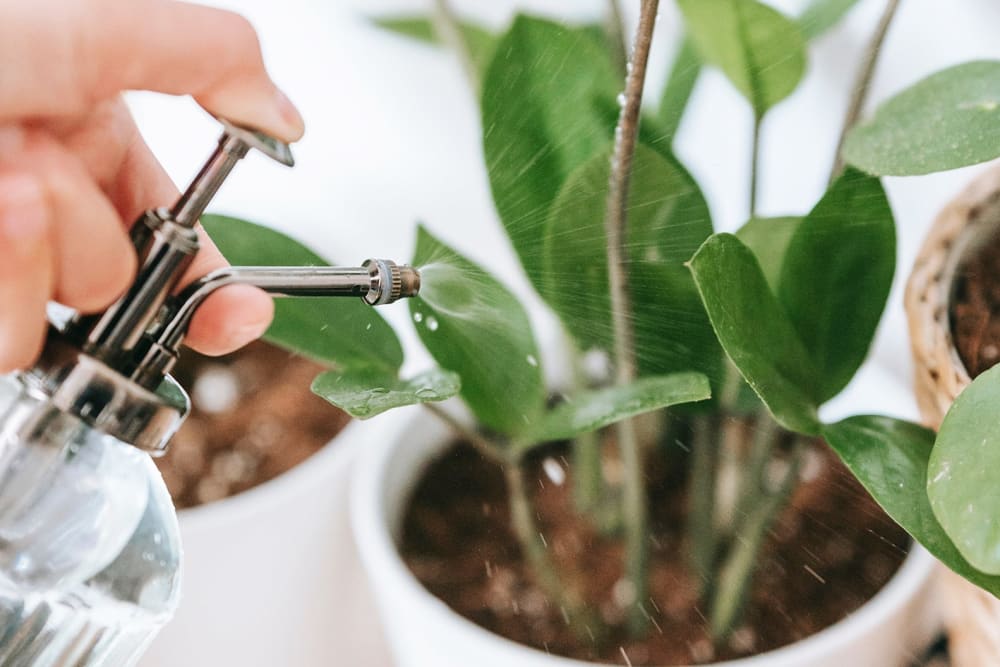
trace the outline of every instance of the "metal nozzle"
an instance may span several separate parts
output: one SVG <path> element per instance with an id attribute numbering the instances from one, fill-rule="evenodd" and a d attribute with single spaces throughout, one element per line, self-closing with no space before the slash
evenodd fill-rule
<path id="1" fill-rule="evenodd" d="M 382 305 L 392 303 L 400 299 L 416 296 L 420 287 L 420 273 L 415 269 L 406 265 L 400 266 L 391 260 L 375 259 L 369 259 L 362 266 L 368 270 L 371 281 L 368 293 L 363 297 L 364 301 L 370 305 Z"/>

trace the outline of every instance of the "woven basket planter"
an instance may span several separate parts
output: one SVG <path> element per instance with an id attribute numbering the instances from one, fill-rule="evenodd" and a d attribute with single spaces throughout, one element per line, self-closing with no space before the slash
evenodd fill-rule
<path id="1" fill-rule="evenodd" d="M 914 265 L 906 290 L 905 298 L 915 370 L 915 390 L 922 417 L 928 426 L 937 429 L 954 399 L 972 381 L 953 344 L 950 310 L 953 283 L 959 263 L 982 243 L 1000 230 L 1000 168 L 994 167 L 981 175 L 943 209 L 935 221 Z M 1000 664 L 1000 600 L 942 567 L 939 580 L 943 609 L 954 667 L 994 667 Z"/>

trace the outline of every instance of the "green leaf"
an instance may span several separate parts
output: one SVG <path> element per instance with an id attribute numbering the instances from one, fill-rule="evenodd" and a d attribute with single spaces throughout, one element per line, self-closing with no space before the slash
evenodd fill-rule
<path id="1" fill-rule="evenodd" d="M 801 32 L 795 23 L 774 9 L 755 0 L 678 0 L 689 32 L 703 59 L 720 68 L 733 84 L 749 101 L 758 117 L 762 116 L 773 106 L 788 96 L 796 87 L 804 74 L 806 60 L 805 43 Z"/>
<path id="2" fill-rule="evenodd" d="M 439 369 L 433 369 L 406 380 L 400 379 L 393 373 L 385 373 L 372 368 L 368 374 L 363 372 L 346 374 L 330 371 L 318 375 L 312 384 L 313 392 L 356 418 L 365 419 L 375 416 L 392 408 L 432 401 L 441 401 L 460 393 L 460 382 L 457 374 Z"/>
<path id="3" fill-rule="evenodd" d="M 866 356 L 887 300 L 895 269 L 895 230 L 892 211 L 879 179 L 849 169 L 836 181 L 796 230 L 786 250 L 777 294 L 819 373 L 819 401 L 823 402 L 839 393 L 850 381 Z"/>
<path id="4" fill-rule="evenodd" d="M 573 170 L 611 142 L 614 126 L 606 121 L 596 102 L 601 99 L 613 101 L 624 85 L 600 35 L 587 28 L 572 28 L 541 19 L 519 16 L 501 40 L 484 79 L 482 97 L 482 124 L 484 131 L 484 152 L 494 201 L 506 231 L 530 279 L 540 292 L 543 278 L 541 249 L 548 212 L 560 187 Z"/>
<path id="5" fill-rule="evenodd" d="M 275 318 L 265 337 L 268 341 L 338 369 L 375 367 L 388 372 L 396 372 L 403 362 L 403 350 L 393 330 L 375 310 L 358 299 L 338 297 L 334 298 L 275 298 Z M 202 216 L 202 224 L 227 259 L 235 265 L 278 266 L 284 265 L 307 266 L 327 266 L 327 262 L 300 243 L 272 229 L 234 218 L 215 215 Z"/>
<path id="6" fill-rule="evenodd" d="M 927 494 L 928 461 L 934 446 L 934 432 L 911 423 L 886 417 L 872 416 L 856 416 L 823 427 L 822 435 L 855 476 L 892 519 L 902 527 L 933 555 L 958 574 L 995 595 L 1000 594 L 1000 578 L 983 573 L 964 558 L 936 518 Z M 932 462 L 930 475 L 934 475 Z"/>
<path id="7" fill-rule="evenodd" d="M 805 38 L 810 41 L 820 36 L 832 28 L 857 4 L 858 0 L 811 0 L 799 16 L 797 22 Z"/>
<path id="8" fill-rule="evenodd" d="M 976 567 L 992 574 L 1000 574 L 1000 433 L 997 407 L 1000 403 L 1000 365 L 981 374 L 956 399 L 944 419 L 929 464 L 927 490 L 935 514 L 962 554 Z"/>
<path id="9" fill-rule="evenodd" d="M 675 57 L 661 98 L 658 114 L 659 123 L 662 127 L 664 139 L 668 145 L 672 144 L 702 68 L 701 59 L 695 46 L 689 37 L 685 36 Z"/>
<path id="10" fill-rule="evenodd" d="M 544 408 L 545 394 L 538 352 L 527 315 L 517 298 L 484 270 L 435 238 L 425 228 L 419 227 L 413 264 L 421 269 L 422 281 L 420 295 L 410 300 L 410 307 L 418 333 L 425 346 L 441 367 L 457 373 L 461 379 L 461 395 L 481 424 L 504 434 L 514 435 L 524 430 Z"/>
<path id="11" fill-rule="evenodd" d="M 440 44 L 433 22 L 429 17 L 419 16 L 389 16 L 374 18 L 374 23 L 387 30 L 430 44 Z M 468 48 L 471 57 L 478 71 L 485 71 L 495 50 L 497 40 L 497 36 L 477 25 L 466 22 L 459 22 L 459 29 Z"/>
<path id="12" fill-rule="evenodd" d="M 697 370 L 715 376 L 721 355 L 692 280 L 683 264 L 712 232 L 709 210 L 696 184 L 678 162 L 640 143 L 635 151 L 629 195 L 629 215 L 627 248 L 638 363 L 642 374 L 663 374 L 684 370 Z M 570 176 L 553 204 L 544 242 L 545 281 L 542 293 L 582 348 L 610 349 L 613 342 L 604 218 L 609 172 L 609 150 L 598 153 Z"/>
<path id="13" fill-rule="evenodd" d="M 777 294 L 781 271 L 784 264 L 785 254 L 791 239 L 802 222 L 802 217 L 787 217 L 763 218 L 752 219 L 743 225 L 736 233 L 737 238 L 753 251 L 759 263 L 771 290 Z"/>
<path id="14" fill-rule="evenodd" d="M 843 154 L 848 162 L 869 173 L 877 175 L 917 175 L 952 169 L 992 160 L 1000 155 L 1000 61 L 978 61 L 958 65 L 936 73 L 898 94 L 880 106 L 873 118 L 854 128 L 847 138 Z"/>
<path id="15" fill-rule="evenodd" d="M 717 336 L 727 354 L 779 423 L 790 430 L 815 435 L 820 427 L 817 414 L 817 373 L 804 346 L 777 300 L 768 287 L 766 279 L 753 253 L 732 234 L 716 234 L 705 242 L 690 262 L 696 284 Z"/>
<path id="16" fill-rule="evenodd" d="M 521 436 L 523 441 L 533 444 L 569 439 L 582 433 L 591 432 L 630 417 L 677 404 L 706 400 L 711 396 L 707 378 L 703 374 L 689 372 L 669 375 L 641 378 L 628 385 L 578 393 L 568 397 L 566 401 L 545 414 Z"/>

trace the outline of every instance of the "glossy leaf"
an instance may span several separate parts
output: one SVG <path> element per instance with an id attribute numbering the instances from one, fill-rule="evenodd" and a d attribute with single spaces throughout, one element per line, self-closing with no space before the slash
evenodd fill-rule
<path id="1" fill-rule="evenodd" d="M 807 40 L 813 40 L 832 28 L 857 4 L 858 0 L 811 0 L 799 16 L 797 21 L 804 36 Z"/>
<path id="2" fill-rule="evenodd" d="M 796 88 L 804 73 L 806 60 L 805 43 L 797 24 L 776 10 L 755 0 L 678 0 L 685 19 L 687 29 L 704 60 L 722 70 L 732 83 L 748 100 L 758 116 L 762 116 L 773 106 L 788 96 Z"/>
<path id="3" fill-rule="evenodd" d="M 683 264 L 712 232 L 708 208 L 696 184 L 677 162 L 639 143 L 635 153 L 630 187 L 627 249 L 638 365 L 642 374 L 663 374 L 684 370 L 696 370 L 714 375 L 721 355 L 690 275 Z M 612 334 L 604 216 L 609 172 L 609 151 L 602 151 L 575 171 L 560 191 L 548 222 L 544 245 L 545 273 L 543 293 L 581 347 L 612 348 Z"/>
<path id="4" fill-rule="evenodd" d="M 572 28 L 542 19 L 519 16 L 500 41 L 483 83 L 481 107 L 485 157 L 495 205 L 509 237 L 531 281 L 541 291 L 543 273 L 541 252 L 546 222 L 553 199 L 570 173 L 611 141 L 614 125 L 608 123 L 600 110 L 599 99 L 613 101 L 624 85 L 601 37 L 589 28 Z"/>
<path id="5" fill-rule="evenodd" d="M 386 16 L 372 19 L 377 25 L 387 30 L 430 44 L 440 44 L 433 22 L 429 17 L 419 16 Z M 466 22 L 459 22 L 459 29 L 474 63 L 479 71 L 485 71 L 494 52 L 498 37 L 478 25 Z"/>
<path id="6" fill-rule="evenodd" d="M 563 403 L 545 414 L 522 435 L 523 440 L 534 444 L 569 439 L 582 433 L 591 432 L 630 417 L 674 405 L 706 400 L 711 396 L 707 377 L 698 373 L 678 373 L 672 375 L 641 378 L 626 386 L 619 386 L 574 394 Z"/>
<path id="7" fill-rule="evenodd" d="M 795 231 L 786 250 L 777 295 L 819 372 L 819 400 L 823 402 L 839 393 L 852 378 L 866 356 L 887 300 L 895 269 L 895 226 L 889 202 L 878 179 L 850 169 L 838 179 Z"/>
<path id="8" fill-rule="evenodd" d="M 663 140 L 669 145 L 673 142 L 702 68 L 701 59 L 695 46 L 690 37 L 685 36 L 676 54 L 662 95 L 658 112 L 658 118 Z"/>
<path id="9" fill-rule="evenodd" d="M 1000 365 L 981 374 L 956 399 L 944 419 L 929 463 L 927 489 L 935 514 L 962 554 L 976 567 L 992 574 L 1000 574 L 1000 452 L 1000 432 L 998 428 L 997 407 L 1000 403 Z"/>
<path id="10" fill-rule="evenodd" d="M 275 298 L 275 318 L 265 337 L 268 341 L 338 369 L 372 367 L 394 372 L 402 365 L 403 350 L 393 330 L 375 309 L 354 298 L 309 298 Z M 282 265 L 325 266 L 327 262 L 300 243 L 274 230 L 239 219 L 208 214 L 202 218 L 202 224 L 228 260 L 235 265 L 278 266 Z"/>
<path id="11" fill-rule="evenodd" d="M 357 419 L 367 419 L 393 408 L 420 403 L 446 400 L 460 392 L 460 382 L 457 374 L 439 369 L 433 369 L 406 380 L 398 378 L 395 373 L 387 373 L 374 368 L 368 373 L 363 372 L 347 374 L 332 371 L 323 373 L 316 377 L 312 385 L 312 391 Z"/>
<path id="12" fill-rule="evenodd" d="M 1000 156 L 1000 61 L 978 61 L 958 65 L 936 73 L 898 94 L 880 106 L 872 119 L 856 127 L 848 136 L 843 155 L 848 162 L 869 173 L 877 175 L 917 175 L 952 169 L 983 162 Z"/>
<path id="13" fill-rule="evenodd" d="M 421 295 L 410 300 L 410 309 L 419 335 L 425 346 L 441 367 L 457 373 L 461 379 L 461 396 L 483 425 L 507 435 L 515 435 L 534 422 L 544 407 L 545 393 L 538 352 L 527 315 L 515 296 L 485 271 L 438 240 L 421 226 L 418 233 L 413 265 L 419 267 L 422 275 Z"/>
<path id="14" fill-rule="evenodd" d="M 894 520 L 940 561 L 962 576 L 996 595 L 1000 593 L 1000 577 L 991 576 L 979 570 L 964 558 L 936 518 L 927 494 L 928 461 L 934 446 L 934 433 L 915 424 L 886 417 L 872 416 L 856 416 L 823 427 L 822 435 L 856 477 L 885 511 Z"/>
<path id="15" fill-rule="evenodd" d="M 732 234 L 716 234 L 706 241 L 690 262 L 696 284 L 716 334 L 727 354 L 779 423 L 791 430 L 807 434 L 816 434 L 819 428 L 817 391 L 818 377 L 809 355 L 784 311 L 768 287 L 766 279 L 753 253 Z"/>
<path id="16" fill-rule="evenodd" d="M 752 250 L 759 263 L 771 290 L 777 294 L 780 277 L 788 245 L 803 219 L 802 217 L 755 218 L 747 222 L 736 232 L 736 236 L 748 247 Z"/>

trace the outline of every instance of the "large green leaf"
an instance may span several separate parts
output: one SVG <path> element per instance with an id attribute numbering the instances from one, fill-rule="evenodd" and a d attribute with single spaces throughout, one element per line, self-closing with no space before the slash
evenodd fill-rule
<path id="1" fill-rule="evenodd" d="M 685 36 L 676 54 L 662 95 L 658 112 L 658 119 L 663 131 L 663 139 L 668 145 L 672 144 L 702 68 L 701 59 L 695 46 L 691 39 Z"/>
<path id="2" fill-rule="evenodd" d="M 1000 574 L 1000 427 L 997 408 L 1000 403 L 1000 365 L 981 374 L 956 399 L 943 421 L 929 464 L 927 490 L 935 514 L 964 556 L 976 567 L 992 574 Z"/>
<path id="3" fill-rule="evenodd" d="M 786 250 L 777 294 L 820 374 L 819 400 L 823 402 L 839 393 L 852 378 L 866 356 L 889 294 L 895 267 L 895 226 L 889 203 L 879 179 L 848 169 L 832 186 L 796 230 Z"/>
<path id="4" fill-rule="evenodd" d="M 716 234 L 705 242 L 690 262 L 696 284 L 717 336 L 727 354 L 779 423 L 791 430 L 807 434 L 816 434 L 820 427 L 817 414 L 819 378 L 811 359 L 784 311 L 768 287 L 766 279 L 752 251 L 731 234 Z"/>
<path id="5" fill-rule="evenodd" d="M 441 401 L 460 393 L 460 379 L 455 373 L 439 369 L 432 369 L 409 379 L 400 379 L 393 373 L 386 373 L 379 369 L 370 369 L 366 372 L 346 374 L 335 372 L 325 372 L 316 377 L 312 385 L 312 391 L 354 417 L 362 419 L 373 417 L 392 408 L 432 401 Z"/>
<path id="6" fill-rule="evenodd" d="M 787 249 L 791 240 L 804 218 L 788 216 L 771 218 L 753 218 L 736 231 L 736 235 L 744 244 L 752 250 L 759 263 L 771 290 L 777 293 L 781 273 Z"/>
<path id="7" fill-rule="evenodd" d="M 566 401 L 540 417 L 521 437 L 524 442 L 534 444 L 569 439 L 583 433 L 592 431 L 633 416 L 678 404 L 706 400 L 711 396 L 707 377 L 698 373 L 677 373 L 672 375 L 641 378 L 628 385 L 577 393 L 567 397 Z"/>
<path id="8" fill-rule="evenodd" d="M 1000 156 L 1000 61 L 978 61 L 958 65 L 936 73 L 898 94 L 882 105 L 872 119 L 854 128 L 847 138 L 843 155 L 848 162 L 867 172 L 878 175 L 917 175 L 952 169 L 987 161 Z"/>
<path id="9" fill-rule="evenodd" d="M 1000 594 L 1000 577 L 991 576 L 979 570 L 964 558 L 936 518 L 927 494 L 928 461 L 934 445 L 934 433 L 912 423 L 886 417 L 872 416 L 856 416 L 823 427 L 822 435 L 860 482 L 891 517 L 933 555 L 957 573 L 994 594 Z"/>
<path id="10" fill-rule="evenodd" d="M 833 27 L 857 4 L 858 0 L 811 0 L 801 13 L 797 20 L 804 37 L 810 41 L 818 37 Z"/>
<path id="11" fill-rule="evenodd" d="M 806 61 L 805 42 L 797 24 L 774 9 L 755 0 L 678 0 L 689 32 L 703 59 L 720 68 L 733 84 L 750 102 L 757 116 L 761 116 L 795 89 L 804 74 Z"/>
<path id="12" fill-rule="evenodd" d="M 386 16 L 374 18 L 373 21 L 379 26 L 385 29 L 429 44 L 438 44 L 439 40 L 432 20 L 427 17 L 418 15 L 407 16 Z M 459 22 L 459 30 L 478 71 L 485 71 L 494 52 L 497 41 L 497 36 L 477 25 L 466 22 Z"/>
<path id="13" fill-rule="evenodd" d="M 402 365 L 403 351 L 398 339 L 388 323 L 370 306 L 355 298 L 281 298 L 275 300 L 275 319 L 264 337 L 271 342 L 338 369 L 373 367 L 394 372 Z M 228 260 L 235 265 L 279 266 L 284 265 L 307 266 L 327 266 L 327 262 L 300 243 L 272 229 L 234 218 L 208 214 L 202 218 L 202 224 Z"/>
<path id="14" fill-rule="evenodd" d="M 441 367 L 457 373 L 461 379 L 461 395 L 481 424 L 507 435 L 515 435 L 534 422 L 544 407 L 545 393 L 538 352 L 527 315 L 516 297 L 484 270 L 435 238 L 425 228 L 419 227 L 413 264 L 421 269 L 422 281 L 420 295 L 409 302 L 417 331 L 425 346 Z"/>
<path id="15" fill-rule="evenodd" d="M 572 28 L 541 19 L 519 16 L 500 41 L 484 80 L 482 94 L 482 118 L 485 158 L 495 204 L 507 233 L 527 273 L 537 289 L 541 289 L 543 268 L 541 250 L 549 209 L 561 185 L 576 167 L 584 162 L 610 142 L 614 128 L 599 110 L 599 99 L 613 101 L 624 84 L 600 36 L 586 28 Z"/>
<path id="16" fill-rule="evenodd" d="M 696 184 L 676 161 L 639 143 L 635 153 L 629 191 L 627 257 L 633 309 L 637 358 L 641 374 L 662 374 L 691 369 L 715 375 L 721 355 L 690 275 L 683 264 L 712 232 L 709 210 Z M 577 169 L 565 183 L 552 207 L 544 244 L 545 278 L 543 293 L 581 347 L 612 348 L 612 334 L 604 216 L 610 166 L 610 150 L 600 152 Z"/>

